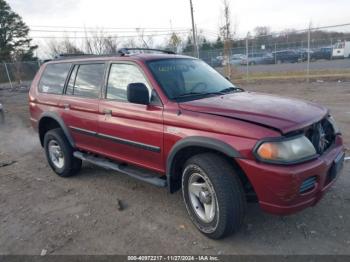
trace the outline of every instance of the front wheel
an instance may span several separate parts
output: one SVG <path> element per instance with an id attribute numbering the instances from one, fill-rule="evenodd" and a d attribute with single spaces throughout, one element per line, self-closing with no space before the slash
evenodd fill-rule
<path id="1" fill-rule="evenodd" d="M 214 239 L 219 239 L 229 235 L 238 230 L 243 222 L 245 213 L 246 202 L 245 197 L 241 183 L 233 168 L 229 165 L 225 159 L 215 154 L 209 153 L 197 155 L 192 157 L 186 162 L 182 178 L 182 191 L 185 204 L 190 217 L 195 226 L 205 235 Z"/>

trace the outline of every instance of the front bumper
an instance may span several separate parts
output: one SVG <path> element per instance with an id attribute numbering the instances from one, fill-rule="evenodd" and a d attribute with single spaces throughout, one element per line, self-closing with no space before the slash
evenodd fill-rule
<path id="1" fill-rule="evenodd" d="M 335 181 L 339 174 L 333 178 L 330 174 L 334 171 L 333 164 L 335 159 L 339 158 L 344 152 L 343 142 L 341 136 L 337 136 L 334 144 L 330 149 L 321 156 L 315 160 L 301 164 L 286 166 L 261 163 L 254 160 L 242 159 L 237 159 L 238 163 L 248 177 L 258 197 L 261 208 L 266 212 L 281 215 L 286 215 L 294 213 L 316 204 Z M 316 182 L 314 188 L 304 193 L 300 193 L 300 188 L 305 179 L 316 176 Z"/>

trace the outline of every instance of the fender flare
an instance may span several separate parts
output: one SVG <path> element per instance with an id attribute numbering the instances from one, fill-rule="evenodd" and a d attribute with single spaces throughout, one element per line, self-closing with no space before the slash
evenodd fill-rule
<path id="1" fill-rule="evenodd" d="M 217 151 L 222 153 L 230 157 L 235 158 L 241 157 L 240 153 L 234 148 L 230 145 L 220 140 L 212 138 L 197 136 L 186 137 L 186 138 L 182 139 L 175 144 L 168 155 L 166 165 L 166 173 L 168 188 L 171 193 L 173 192 L 171 182 L 172 184 L 172 178 L 175 174 L 172 174 L 173 166 L 175 157 L 178 152 L 184 148 L 194 146 L 201 147 Z"/>
<path id="2" fill-rule="evenodd" d="M 59 125 L 60 127 L 63 131 L 68 141 L 73 148 L 75 148 L 75 143 L 71 135 L 69 130 L 63 120 L 57 113 L 53 112 L 44 112 L 40 117 L 39 121 L 38 121 L 39 139 L 40 137 L 40 124 L 43 119 L 48 118 L 54 119 Z"/>

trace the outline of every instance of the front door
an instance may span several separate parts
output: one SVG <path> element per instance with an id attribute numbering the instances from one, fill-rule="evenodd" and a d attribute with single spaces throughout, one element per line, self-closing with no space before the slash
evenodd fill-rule
<path id="1" fill-rule="evenodd" d="M 105 154 L 121 161 L 133 164 L 156 171 L 164 172 L 162 155 L 163 143 L 163 107 L 159 100 L 151 98 L 154 93 L 141 68 L 132 63 L 114 63 L 110 65 L 109 75 L 107 81 L 105 99 L 101 99 L 99 107 L 99 135 L 102 139 L 101 141 Z M 151 104 L 149 105 L 132 104 L 127 101 L 127 86 L 131 83 L 144 83 L 149 89 Z"/>

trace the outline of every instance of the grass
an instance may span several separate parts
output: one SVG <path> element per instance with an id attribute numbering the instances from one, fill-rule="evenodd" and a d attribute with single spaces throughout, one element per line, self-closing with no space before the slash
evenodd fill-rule
<path id="1" fill-rule="evenodd" d="M 264 80 L 299 80 L 314 79 L 327 80 L 327 79 L 331 80 L 350 79 L 350 69 L 342 69 L 338 70 L 334 69 L 335 70 L 326 69 L 328 70 L 310 70 L 309 76 L 307 76 L 306 70 L 301 71 L 271 72 L 250 72 L 248 76 L 244 73 L 236 71 L 233 71 L 231 77 L 236 82 Z"/>

